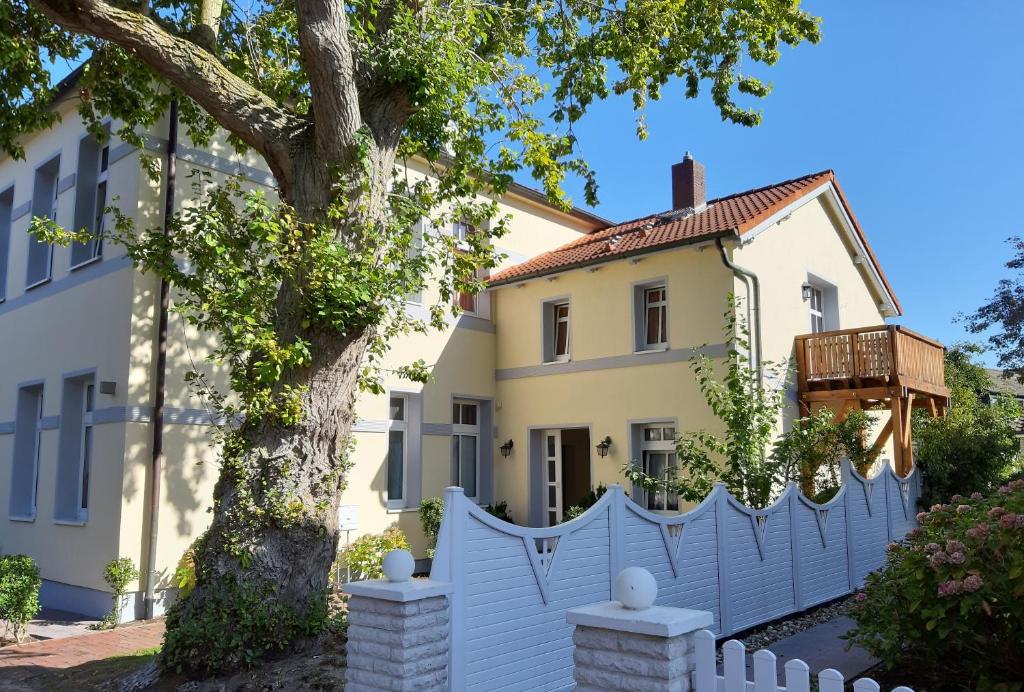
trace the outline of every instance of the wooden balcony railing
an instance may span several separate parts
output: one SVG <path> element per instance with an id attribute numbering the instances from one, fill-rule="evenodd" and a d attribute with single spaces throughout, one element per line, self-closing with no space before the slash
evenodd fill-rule
<path id="1" fill-rule="evenodd" d="M 841 389 L 851 390 L 886 387 L 900 387 L 924 394 L 947 397 L 949 393 L 944 381 L 944 349 L 942 344 L 900 326 L 883 325 L 802 335 L 796 338 L 795 346 L 799 375 L 798 385 L 800 393 Z"/>

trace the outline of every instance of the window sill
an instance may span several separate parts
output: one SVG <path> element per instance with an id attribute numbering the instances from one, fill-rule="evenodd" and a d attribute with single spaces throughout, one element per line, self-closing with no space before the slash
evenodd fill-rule
<path id="1" fill-rule="evenodd" d="M 395 514 L 401 514 L 414 512 L 418 512 L 419 508 L 418 507 L 396 506 L 392 507 L 390 506 L 386 508 L 386 513 L 390 515 Z"/>
<path id="2" fill-rule="evenodd" d="M 45 278 L 34 283 L 26 285 L 25 290 L 26 292 L 33 289 L 46 284 L 50 282 L 52 277 L 49 276 Z"/>
<path id="3" fill-rule="evenodd" d="M 552 365 L 563 364 L 568 363 L 572 361 L 571 357 L 566 357 L 562 358 L 558 358 L 551 360 L 543 361 L 541 365 Z"/>
<path id="4" fill-rule="evenodd" d="M 88 520 L 72 520 L 54 519 L 54 524 L 56 525 L 65 526 L 84 527 Z"/>
<path id="5" fill-rule="evenodd" d="M 664 352 L 669 350 L 669 344 L 664 344 L 662 345 L 653 346 L 640 350 L 635 350 L 634 353 L 635 355 L 639 355 Z"/>
<path id="6" fill-rule="evenodd" d="M 102 254 L 74 265 L 70 266 L 68 271 L 71 272 L 84 268 L 96 263 L 100 262 L 103 258 Z"/>
<path id="7" fill-rule="evenodd" d="M 9 520 L 12 521 L 26 523 L 34 523 L 36 519 L 35 515 L 9 515 Z"/>

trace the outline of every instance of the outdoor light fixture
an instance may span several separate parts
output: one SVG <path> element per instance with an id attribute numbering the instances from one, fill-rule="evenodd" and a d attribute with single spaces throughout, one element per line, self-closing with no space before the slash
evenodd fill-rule
<path id="1" fill-rule="evenodd" d="M 607 455 L 611 444 L 611 440 L 610 436 L 606 436 L 596 447 L 598 453 L 601 458 L 605 458 Z"/>
<path id="2" fill-rule="evenodd" d="M 804 283 L 802 286 L 802 297 L 804 301 L 809 301 L 812 296 L 812 291 L 813 287 L 808 283 Z"/>
<path id="3" fill-rule="evenodd" d="M 514 444 L 512 439 L 509 439 L 508 441 L 500 446 L 500 451 L 503 457 L 507 459 L 510 455 L 512 451 Z"/>

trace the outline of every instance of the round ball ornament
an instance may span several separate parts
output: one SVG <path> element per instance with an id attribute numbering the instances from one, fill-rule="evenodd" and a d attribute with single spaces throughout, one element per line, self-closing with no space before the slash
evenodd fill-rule
<path id="1" fill-rule="evenodd" d="M 623 569 L 615 579 L 615 597 L 625 608 L 635 610 L 643 610 L 654 604 L 657 596 L 657 584 L 655 579 L 649 571 L 640 567 L 633 566 Z"/>
<path id="2" fill-rule="evenodd" d="M 402 549 L 396 549 L 387 553 L 383 558 L 382 565 L 384 574 L 387 580 L 391 582 L 405 582 L 410 580 L 415 569 L 415 561 L 412 555 L 408 550 Z"/>

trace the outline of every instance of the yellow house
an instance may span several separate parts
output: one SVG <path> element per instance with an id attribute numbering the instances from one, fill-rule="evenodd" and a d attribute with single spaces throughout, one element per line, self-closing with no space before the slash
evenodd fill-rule
<path id="1" fill-rule="evenodd" d="M 426 551 L 417 512 L 420 502 L 456 483 L 482 505 L 506 501 L 515 522 L 551 524 L 599 483 L 618 482 L 624 461 L 638 459 L 653 469 L 673 462 L 672 440 L 677 430 L 717 427 L 695 385 L 687 363 L 696 348 L 722 356 L 722 314 L 729 292 L 742 296 L 755 336 L 754 358 L 780 361 L 792 356 L 796 335 L 878 325 L 901 309 L 830 171 L 715 200 L 704 200 L 703 168 L 689 157 L 672 169 L 673 209 L 617 225 L 584 211 L 554 209 L 535 191 L 517 185 L 500 201 L 501 213 L 511 215 L 510 231 L 496 248 L 505 258 L 483 294 L 460 298 L 461 313 L 442 332 L 404 337 L 392 346 L 385 368 L 423 359 L 433 366 L 434 379 L 425 386 L 390 377 L 385 395 L 365 395 L 358 400 L 355 463 L 342 499 L 347 540 L 396 524 L 407 533 L 418 556 Z M 163 224 L 171 151 L 177 166 L 176 211 L 194 202 L 187 173 L 199 169 L 221 179 L 235 175 L 272 193 L 272 180 L 256 157 L 240 157 L 221 139 L 201 150 L 183 136 L 176 142 L 166 118 L 144 134 L 145 152 L 114 138 L 104 144 L 87 135 L 76 110 L 73 78 L 55 101 L 63 120 L 25 140 L 26 160 L 0 162 L 0 552 L 32 554 L 43 572 L 43 604 L 99 617 L 111 604 L 102 569 L 113 557 L 130 557 L 142 570 L 126 617 L 160 614 L 174 595 L 173 572 L 184 550 L 206 526 L 217 469 L 209 432 L 217 420 L 184 381 L 185 372 L 198 368 L 223 385 L 225 375 L 210 361 L 211 343 L 171 313 L 167 331 L 167 365 L 163 425 L 154 424 L 159 318 L 158 280 L 135 270 L 119 248 L 95 241 L 66 248 L 39 243 L 26 233 L 32 216 L 48 216 L 64 227 L 102 229 L 104 205 L 112 200 L 143 229 Z M 407 309 L 417 315 L 437 300 L 436 287 L 409 299 Z M 798 414 L 797 399 L 814 406 L 813 392 L 794 388 L 789 418 Z M 153 435 L 163 435 L 164 464 L 154 473 Z M 161 162 L 158 180 L 141 172 L 144 154 Z M 440 229 L 422 226 L 421 233 L 471 233 L 463 223 Z M 637 497 L 649 506 L 670 512 L 673 499 Z"/>

